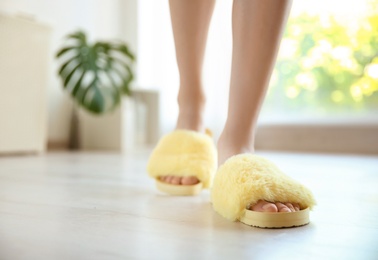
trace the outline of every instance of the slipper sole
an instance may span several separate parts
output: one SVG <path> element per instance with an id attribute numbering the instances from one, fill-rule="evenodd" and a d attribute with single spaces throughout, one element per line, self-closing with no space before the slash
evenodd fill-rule
<path id="1" fill-rule="evenodd" d="M 159 180 L 156 180 L 156 185 L 157 189 L 161 191 L 172 195 L 181 196 L 192 196 L 197 195 L 201 192 L 203 188 L 203 184 L 200 182 L 196 184 L 192 185 L 178 185 L 166 183 Z"/>
<path id="2" fill-rule="evenodd" d="M 306 225 L 310 222 L 309 215 L 310 210 L 307 208 L 302 210 L 294 212 L 259 212 L 255 211 L 247 210 L 246 211 L 239 221 L 247 225 L 262 228 L 284 228 L 300 226 Z"/>

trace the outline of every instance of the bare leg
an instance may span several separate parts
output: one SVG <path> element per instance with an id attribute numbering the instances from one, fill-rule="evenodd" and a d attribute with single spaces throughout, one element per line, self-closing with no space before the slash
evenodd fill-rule
<path id="1" fill-rule="evenodd" d="M 263 102 L 277 54 L 282 33 L 289 13 L 291 0 L 234 0 L 233 9 L 233 52 L 230 91 L 228 115 L 225 127 L 218 143 L 219 164 L 222 164 L 225 160 L 234 155 L 246 152 L 254 152 L 254 140 L 257 120 L 261 106 Z M 261 201 L 254 206 L 252 210 L 265 211 L 291 211 L 292 205 L 286 206 L 282 204 L 269 203 Z"/>
<path id="2" fill-rule="evenodd" d="M 176 51 L 176 55 L 180 78 L 180 86 L 178 98 L 179 110 L 179 116 L 177 122 L 177 129 L 185 129 L 204 132 L 203 119 L 203 114 L 205 102 L 205 97 L 201 81 L 203 60 L 209 26 L 214 7 L 215 0 L 170 0 L 170 10 Z M 197 177 L 186 177 L 182 178 L 175 176 L 165 176 L 160 179 L 173 184 L 194 184 L 198 182 Z"/>

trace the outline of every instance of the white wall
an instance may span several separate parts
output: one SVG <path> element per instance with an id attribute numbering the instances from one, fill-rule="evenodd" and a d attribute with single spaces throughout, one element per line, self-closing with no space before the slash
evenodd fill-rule
<path id="1" fill-rule="evenodd" d="M 137 24 L 130 24 L 131 30 L 125 23 L 126 17 L 130 18 L 126 12 L 137 13 L 132 9 L 136 7 L 135 0 L 29 0 L 0 0 L 0 11 L 7 14 L 28 16 L 32 17 L 38 21 L 48 25 L 52 28 L 52 39 L 50 53 L 51 60 L 49 65 L 48 94 L 49 99 L 48 104 L 49 123 L 48 124 L 48 137 L 50 142 L 58 144 L 63 144 L 68 143 L 70 118 L 72 106 L 71 100 L 63 91 L 61 83 L 59 79 L 56 75 L 58 65 L 54 60 L 54 55 L 63 42 L 63 38 L 67 33 L 72 32 L 80 28 L 86 31 L 92 40 L 100 38 L 113 39 L 113 38 L 122 39 L 122 35 L 129 33 L 128 36 L 135 40 L 131 40 L 132 46 L 136 46 L 136 31 L 132 29 Z"/>

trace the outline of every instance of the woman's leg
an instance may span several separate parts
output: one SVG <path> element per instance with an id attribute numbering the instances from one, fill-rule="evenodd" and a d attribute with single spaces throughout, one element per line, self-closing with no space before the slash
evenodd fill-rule
<path id="1" fill-rule="evenodd" d="M 228 115 L 225 127 L 218 143 L 219 164 L 221 165 L 225 160 L 234 155 L 246 152 L 254 152 L 254 140 L 256 129 L 256 124 L 261 106 L 267 89 L 276 58 L 282 33 L 290 10 L 291 0 L 234 0 L 233 7 L 233 52 L 229 104 Z M 288 211 L 295 208 L 290 204 L 285 205 L 280 203 L 275 204 L 261 201 L 252 208 L 259 211 Z"/>
<path id="2" fill-rule="evenodd" d="M 205 102 L 205 97 L 202 85 L 202 67 L 207 37 L 210 22 L 214 7 L 215 0 L 170 0 L 169 3 L 176 51 L 176 55 L 180 78 L 180 85 L 178 97 L 179 113 L 176 129 L 185 129 L 204 132 L 203 119 L 203 114 Z M 161 180 L 174 184 L 194 184 L 198 182 L 197 177 L 188 177 L 166 176 Z"/>

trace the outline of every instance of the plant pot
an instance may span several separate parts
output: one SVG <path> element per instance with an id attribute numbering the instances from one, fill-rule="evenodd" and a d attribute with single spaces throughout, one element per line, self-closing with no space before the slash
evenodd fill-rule
<path id="1" fill-rule="evenodd" d="M 123 102 L 114 110 L 102 115 L 95 115 L 79 107 L 78 118 L 78 132 L 79 146 L 80 150 L 99 150 L 117 152 L 124 152 L 128 146 L 132 145 L 126 135 L 129 137 L 133 137 L 133 120 L 134 114 L 133 101 L 129 98 L 123 98 Z"/>
<path id="2" fill-rule="evenodd" d="M 78 109 L 78 119 L 77 123 L 79 146 L 80 150 L 101 150 L 117 152 L 125 152 L 139 147 L 155 145 L 160 136 L 159 129 L 159 94 L 156 90 L 136 89 L 133 92 L 131 97 L 124 97 L 119 107 L 109 113 L 102 115 L 94 115 L 81 108 Z"/>

